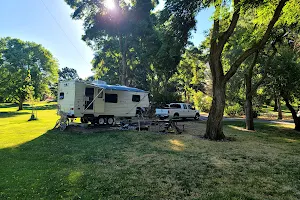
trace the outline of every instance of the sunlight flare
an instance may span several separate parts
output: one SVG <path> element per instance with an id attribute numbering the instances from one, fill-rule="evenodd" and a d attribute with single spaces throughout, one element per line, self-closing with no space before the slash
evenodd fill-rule
<path id="1" fill-rule="evenodd" d="M 107 9 L 111 10 L 115 9 L 116 6 L 114 0 L 104 0 L 104 5 Z"/>

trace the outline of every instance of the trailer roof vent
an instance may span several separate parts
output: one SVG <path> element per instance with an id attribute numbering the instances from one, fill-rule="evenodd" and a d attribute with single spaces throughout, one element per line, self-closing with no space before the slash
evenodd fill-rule
<path id="1" fill-rule="evenodd" d="M 108 84 L 104 81 L 100 80 L 95 80 L 91 83 L 98 84 L 102 84 L 106 85 Z"/>

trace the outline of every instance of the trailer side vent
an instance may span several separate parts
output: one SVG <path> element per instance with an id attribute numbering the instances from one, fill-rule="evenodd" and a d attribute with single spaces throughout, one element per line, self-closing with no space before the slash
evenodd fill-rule
<path id="1" fill-rule="evenodd" d="M 132 101 L 135 102 L 140 102 L 140 95 L 132 95 Z"/>
<path id="2" fill-rule="evenodd" d="M 118 95 L 116 94 L 111 94 L 105 93 L 105 102 L 112 103 L 117 103 L 118 101 Z"/>

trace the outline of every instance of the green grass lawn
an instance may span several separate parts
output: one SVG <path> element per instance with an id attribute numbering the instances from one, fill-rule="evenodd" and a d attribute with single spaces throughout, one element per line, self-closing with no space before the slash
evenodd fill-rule
<path id="1" fill-rule="evenodd" d="M 277 119 L 278 117 L 278 112 L 276 111 L 274 111 L 274 107 L 273 106 L 269 106 L 265 105 L 266 106 L 263 106 L 260 113 L 259 114 L 258 118 L 267 119 Z M 282 113 L 284 121 L 285 119 L 287 120 L 292 119 L 292 115 L 289 109 L 284 105 L 282 105 Z M 297 107 L 297 105 L 294 105 L 295 110 Z"/>
<path id="2" fill-rule="evenodd" d="M 197 134 L 203 135 L 206 125 L 202 122 L 187 122 L 187 128 L 193 127 L 180 136 L 171 134 L 165 135 L 146 132 L 120 132 L 78 133 L 62 132 L 50 130 L 54 125 L 57 118 L 53 105 L 41 105 L 38 113 L 39 121 L 26 122 L 30 116 L 30 110 L 15 112 L 16 108 L 5 105 L 0 106 L 0 161 L 0 199 L 167 199 L 300 199 L 300 134 L 294 132 L 290 126 L 285 126 L 262 124 L 256 124 L 257 132 L 244 131 L 242 122 L 225 122 L 225 134 L 235 139 L 230 142 L 214 142 L 200 139 Z"/>
<path id="3" fill-rule="evenodd" d="M 23 111 L 17 111 L 17 106 L 13 104 L 0 104 L 0 149 L 8 147 L 14 147 L 34 139 L 40 136 L 46 132 L 50 129 L 53 128 L 58 117 L 56 114 L 56 103 L 36 103 L 35 108 L 37 111 L 37 116 L 39 120 L 27 122 L 31 115 L 31 107 L 25 104 Z"/>

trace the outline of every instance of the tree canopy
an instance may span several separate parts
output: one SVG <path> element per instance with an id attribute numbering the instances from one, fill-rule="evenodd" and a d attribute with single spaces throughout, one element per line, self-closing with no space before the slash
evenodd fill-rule
<path id="1" fill-rule="evenodd" d="M 63 67 L 65 68 L 59 69 L 58 73 L 59 77 L 59 81 L 68 80 L 72 80 L 79 79 L 79 76 L 76 70 L 76 69 L 71 68 L 67 67 Z"/>
<path id="2" fill-rule="evenodd" d="M 0 91 L 2 97 L 6 100 L 19 103 L 19 109 L 22 109 L 23 102 L 29 98 L 41 99 L 46 94 L 50 93 L 49 87 L 51 84 L 57 81 L 58 62 L 49 51 L 40 45 L 32 42 L 26 42 L 19 39 L 8 38 L 0 38 L 0 82 L 1 86 Z"/>

